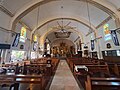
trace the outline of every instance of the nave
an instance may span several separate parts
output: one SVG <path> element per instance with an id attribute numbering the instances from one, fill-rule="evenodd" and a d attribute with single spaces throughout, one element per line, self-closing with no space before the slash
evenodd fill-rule
<path id="1" fill-rule="evenodd" d="M 0 0 L 0 90 L 50 90 L 67 90 L 76 90 L 80 89 L 81 90 L 84 88 L 84 90 L 120 90 L 120 0 Z"/>
<path id="2" fill-rule="evenodd" d="M 84 89 L 80 89 L 71 71 L 66 61 L 67 60 L 60 60 L 60 61 L 57 68 L 55 75 L 52 81 L 52 83 L 49 90 L 82 90 Z"/>

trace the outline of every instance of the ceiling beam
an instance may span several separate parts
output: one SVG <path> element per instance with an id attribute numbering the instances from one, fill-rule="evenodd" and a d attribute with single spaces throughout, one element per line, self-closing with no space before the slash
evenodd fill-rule
<path id="1" fill-rule="evenodd" d="M 17 33 L 17 32 L 10 30 L 6 29 L 2 27 L 0 27 L 0 31 L 6 32 L 9 33 Z"/>
<path id="2" fill-rule="evenodd" d="M 13 15 L 15 14 L 11 14 L 13 13 L 4 7 L 5 6 L 0 5 L 0 10 L 6 14 L 7 15 L 11 17 L 15 16 Z M 20 20 L 19 23 L 26 27 L 29 31 L 33 31 L 32 30 L 27 24 Z"/>
<path id="3" fill-rule="evenodd" d="M 74 41 L 75 42 L 79 39 L 80 39 L 79 35 Z"/>
<path id="4" fill-rule="evenodd" d="M 3 6 L 1 4 L 0 6 L 0 10 L 9 16 L 12 17 L 15 15 L 11 13 L 13 12 L 11 12 Z"/>
<path id="5" fill-rule="evenodd" d="M 32 30 L 26 23 L 21 20 L 19 22 L 21 25 L 26 27 L 28 31 L 29 29 L 30 33 Z"/>
<path id="6" fill-rule="evenodd" d="M 89 31 L 86 35 L 87 36 L 93 32 Z"/>
<path id="7" fill-rule="evenodd" d="M 96 29 L 100 28 L 102 26 L 110 20 L 113 18 L 110 16 L 108 17 L 97 26 L 96 25 Z"/>

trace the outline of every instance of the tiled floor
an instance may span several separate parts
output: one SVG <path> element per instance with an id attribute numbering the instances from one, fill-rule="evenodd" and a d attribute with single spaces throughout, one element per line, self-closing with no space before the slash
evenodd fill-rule
<path id="1" fill-rule="evenodd" d="M 57 69 L 54 77 L 49 90 L 83 90 L 81 89 L 80 89 L 73 75 L 72 76 L 72 72 L 71 72 L 69 67 L 66 61 L 64 60 L 60 60 L 60 62 Z"/>

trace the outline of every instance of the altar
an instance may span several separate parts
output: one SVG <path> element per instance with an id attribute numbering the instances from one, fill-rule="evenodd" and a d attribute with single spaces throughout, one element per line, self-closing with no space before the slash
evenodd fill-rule
<path id="1" fill-rule="evenodd" d="M 56 46 L 52 47 L 52 54 L 57 57 L 58 56 L 63 57 L 67 57 L 65 56 L 72 55 L 75 51 L 74 52 L 74 48 L 70 48 L 74 46 L 70 46 L 65 43 L 62 42 L 62 44 L 61 42 L 59 46 Z"/>

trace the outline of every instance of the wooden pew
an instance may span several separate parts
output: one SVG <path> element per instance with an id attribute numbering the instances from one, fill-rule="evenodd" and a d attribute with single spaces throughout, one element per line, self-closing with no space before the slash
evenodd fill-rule
<path id="1" fill-rule="evenodd" d="M 59 62 L 59 60 L 55 58 L 51 58 L 52 60 L 51 65 L 52 63 L 51 68 L 49 64 L 48 66 L 49 63 L 47 63 L 47 60 L 46 58 L 41 60 L 45 60 L 46 60 L 45 63 L 41 63 L 40 58 L 39 61 L 35 62 L 37 61 L 34 62 L 33 60 L 31 64 L 29 63 L 26 64 L 25 62 L 23 67 L 22 65 L 22 71 L 23 69 L 22 73 L 25 75 L 2 75 L 4 76 L 0 75 L 1 79 L 0 77 L 0 83 L 1 85 L 8 84 L 11 86 L 11 85 L 14 86 L 16 85 L 13 85 L 17 83 L 18 86 L 18 83 L 32 83 L 39 84 L 43 87 L 41 88 L 45 88 L 49 81 L 53 72 L 55 72 L 56 69 Z M 14 74 L 19 74 L 19 64 L 18 64 L 14 66 L 16 67 L 15 73 L 16 72 L 18 72 Z M 33 70 L 35 75 L 35 76 L 29 75 L 27 75 L 31 73 L 28 73 L 32 71 L 30 70 Z M 35 74 L 36 72 L 37 71 L 43 71 L 43 73 Z M 42 74 L 42 75 L 41 79 L 38 75 L 41 75 Z M 4 79 L 4 80 L 2 79 L 3 77 Z M 44 89 L 39 89 L 42 90 Z"/>
<path id="2" fill-rule="evenodd" d="M 83 66 L 81 65 L 90 66 L 88 67 L 92 66 L 91 67 L 93 66 L 97 66 L 98 64 L 99 63 L 88 62 L 86 63 L 76 62 L 72 61 L 74 62 L 70 65 L 72 66 L 71 68 L 73 71 L 74 73 L 74 70 L 75 66 L 79 65 Z M 72 65 L 72 64 L 73 64 L 74 65 Z"/>
<path id="3" fill-rule="evenodd" d="M 71 69 L 72 72 L 74 72 L 74 66 L 77 65 L 102 65 L 100 64 L 105 65 L 106 63 L 97 59 L 96 61 L 96 59 L 86 58 L 79 58 L 81 59 L 73 58 L 67 58 L 67 60 L 68 64 Z"/>
<path id="4" fill-rule="evenodd" d="M 116 77 L 120 77 L 120 63 L 110 62 L 106 62 L 108 65 L 111 76 Z"/>
<path id="5" fill-rule="evenodd" d="M 51 66 L 51 70 L 52 68 L 51 72 L 52 70 L 51 74 L 55 72 L 56 69 L 59 62 L 60 61 L 56 58 L 52 58 L 46 59 L 48 58 L 43 59 L 42 57 L 42 60 L 46 60 L 42 63 L 38 61 L 37 62 L 35 61 L 36 62 L 32 61 L 33 62 L 29 65 L 27 65 L 25 66 L 29 68 L 29 70 L 31 69 L 32 70 L 39 70 L 40 72 L 40 66 L 42 70 L 42 68 L 43 68 L 45 72 L 45 67 L 49 67 Z M 49 64 L 48 61 L 51 61 Z M 39 60 L 41 60 L 40 58 Z M 32 67 L 30 68 L 28 67 Z M 48 69 L 49 68 L 47 68 L 47 69 Z"/>
<path id="6" fill-rule="evenodd" d="M 88 67 L 88 71 L 89 73 L 93 73 L 93 74 L 97 72 L 103 73 L 109 76 L 110 76 L 110 74 L 109 70 L 108 65 L 86 65 L 87 69 Z"/>
<path id="7" fill-rule="evenodd" d="M 40 88 L 39 86 L 40 90 L 44 90 L 45 89 L 46 81 L 45 77 L 42 75 L 0 75 L 0 84 L 11 84 L 14 88 L 16 84 L 17 85 L 18 83 L 18 85 L 17 89 L 13 89 L 16 90 L 18 90 L 19 86 L 19 84 L 23 83 L 34 84 L 39 84 Z M 15 84 L 15 85 L 14 86 L 14 84 Z"/>
<path id="8" fill-rule="evenodd" d="M 120 56 L 105 56 L 104 59 L 104 61 L 114 63 L 120 63 Z"/>
<path id="9" fill-rule="evenodd" d="M 107 65 L 86 65 L 82 68 L 80 68 L 78 72 L 74 72 L 74 74 L 77 78 L 83 87 L 85 88 L 85 83 L 87 75 L 90 75 L 92 77 L 110 77 L 109 70 Z M 78 68 L 79 68 L 79 67 L 78 66 Z"/>
<path id="10" fill-rule="evenodd" d="M 85 81 L 86 89 L 87 90 L 120 90 L 120 78 L 93 78 L 89 76 L 87 76 L 87 81 Z"/>
<path id="11" fill-rule="evenodd" d="M 120 77 L 120 64 L 114 64 L 114 73 L 118 76 Z"/>
<path id="12" fill-rule="evenodd" d="M 89 74 L 93 74 L 97 72 L 104 73 L 109 76 L 110 76 L 110 74 L 109 70 L 108 65 L 76 65 L 75 67 L 78 67 L 78 70 L 80 66 L 81 69 L 85 69 L 88 73 Z M 75 69 L 76 69 L 77 68 L 75 68 Z M 74 69 L 74 71 L 75 71 L 75 70 Z"/>

